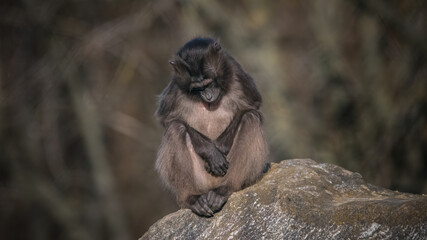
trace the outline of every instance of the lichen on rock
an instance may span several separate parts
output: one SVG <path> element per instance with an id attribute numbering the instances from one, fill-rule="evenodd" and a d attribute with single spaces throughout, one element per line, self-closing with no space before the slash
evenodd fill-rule
<path id="1" fill-rule="evenodd" d="M 348 239 L 427 239 L 427 196 L 397 192 L 372 185 L 365 182 L 360 174 L 354 173 L 332 164 L 319 163 L 308 159 L 286 160 L 272 166 L 268 173 L 256 184 L 233 194 L 221 211 L 211 218 L 205 218 L 199 217 L 187 209 L 180 210 L 165 217 L 156 223 L 143 235 L 141 239 Z"/>

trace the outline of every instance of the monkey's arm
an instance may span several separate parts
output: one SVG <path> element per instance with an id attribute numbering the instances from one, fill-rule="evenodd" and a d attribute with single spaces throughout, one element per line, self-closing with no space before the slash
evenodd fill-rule
<path id="1" fill-rule="evenodd" d="M 177 93 L 177 89 L 176 85 L 171 82 L 163 91 L 159 97 L 159 105 L 157 109 L 155 114 L 157 118 L 164 127 L 166 127 L 166 125 L 171 125 L 170 121 L 168 121 L 168 117 L 171 113 L 176 107 L 176 101 L 175 101 Z"/>
<path id="2" fill-rule="evenodd" d="M 185 124 L 188 133 L 195 151 L 205 162 L 205 167 L 206 171 L 212 175 L 217 176 L 224 176 L 227 172 L 228 166 L 228 162 L 225 157 L 212 141 L 201 133 L 196 130 L 187 124 Z"/>
<path id="3" fill-rule="evenodd" d="M 249 113 L 251 114 L 261 122 L 263 121 L 263 118 L 261 114 L 256 110 L 248 110 L 240 113 L 236 115 L 221 135 L 215 140 L 215 144 L 220 151 L 225 155 L 229 155 L 228 154 L 231 148 L 235 137 L 237 132 L 238 132 L 239 126 L 244 115 Z"/>
<path id="4" fill-rule="evenodd" d="M 244 93 L 244 95 L 250 106 L 254 106 L 257 110 L 261 106 L 262 100 L 261 94 L 259 92 L 252 77 L 243 70 L 239 63 L 237 63 L 234 59 L 234 62 L 237 67 L 237 71 L 236 73 L 238 81 L 240 82 Z"/>

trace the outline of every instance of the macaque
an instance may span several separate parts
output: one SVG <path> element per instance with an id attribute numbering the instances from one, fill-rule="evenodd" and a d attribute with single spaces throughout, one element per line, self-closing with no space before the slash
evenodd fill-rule
<path id="1" fill-rule="evenodd" d="M 200 216 L 210 217 L 221 209 L 231 194 L 252 184 L 260 178 L 269 165 L 267 161 L 268 149 L 262 128 L 263 117 L 259 110 L 262 100 L 261 96 L 251 76 L 243 70 L 239 63 L 224 50 L 218 41 L 208 38 L 195 38 L 184 45 L 169 61 L 173 69 L 173 76 L 172 80 L 160 95 L 156 116 L 165 129 L 161 144 L 157 155 L 156 168 L 165 184 L 171 189 L 176 196 L 179 207 L 188 208 Z"/>

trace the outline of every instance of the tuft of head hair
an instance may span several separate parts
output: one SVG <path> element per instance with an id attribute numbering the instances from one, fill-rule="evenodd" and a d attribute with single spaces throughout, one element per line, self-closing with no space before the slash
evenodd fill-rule
<path id="1" fill-rule="evenodd" d="M 232 69 L 229 57 L 218 41 L 211 38 L 194 38 L 188 42 L 176 52 L 176 53 L 169 61 L 174 70 L 174 78 L 176 82 L 181 89 L 188 89 L 192 77 L 212 78 L 223 90 L 227 90 L 232 74 Z"/>

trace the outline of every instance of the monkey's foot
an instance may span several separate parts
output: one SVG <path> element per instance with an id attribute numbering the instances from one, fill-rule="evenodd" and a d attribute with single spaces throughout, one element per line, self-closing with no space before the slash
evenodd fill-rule
<path id="1" fill-rule="evenodd" d="M 198 196 L 197 200 L 192 204 L 189 205 L 189 208 L 195 213 L 200 216 L 207 217 L 211 217 L 215 214 L 214 213 L 219 211 L 227 201 L 228 197 L 219 194 L 214 190 L 209 191 L 209 192 L 202 195 Z"/>
<path id="2" fill-rule="evenodd" d="M 207 196 L 207 194 L 202 194 L 204 195 L 199 196 L 196 201 L 192 204 L 189 205 L 189 208 L 195 213 L 200 216 L 207 217 L 212 217 L 214 213 L 212 209 L 210 207 L 208 203 Z"/>
<path id="3" fill-rule="evenodd" d="M 229 197 L 223 196 L 221 195 L 212 190 L 205 194 L 206 196 L 207 194 L 207 201 L 209 206 L 212 211 L 217 212 L 221 209 L 226 202 L 228 198 Z"/>

